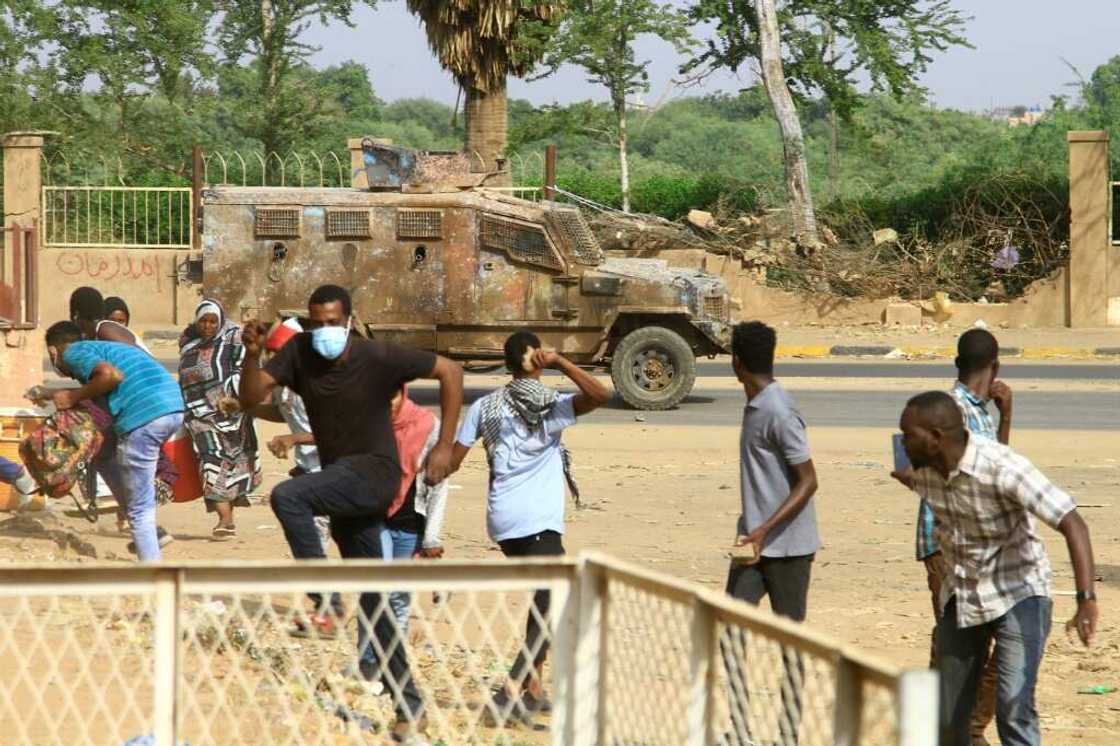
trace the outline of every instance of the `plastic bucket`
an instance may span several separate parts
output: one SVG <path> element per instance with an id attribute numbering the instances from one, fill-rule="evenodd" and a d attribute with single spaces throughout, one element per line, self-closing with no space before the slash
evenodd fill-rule
<path id="1" fill-rule="evenodd" d="M 172 488 L 173 496 L 173 502 L 177 503 L 193 501 L 203 496 L 203 490 L 200 478 L 198 462 L 190 436 L 185 428 L 181 428 L 178 432 L 162 446 L 162 450 L 175 466 L 179 476 Z"/>

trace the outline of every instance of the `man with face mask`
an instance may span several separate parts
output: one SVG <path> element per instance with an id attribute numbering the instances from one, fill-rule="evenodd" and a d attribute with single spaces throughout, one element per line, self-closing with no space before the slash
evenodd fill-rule
<path id="1" fill-rule="evenodd" d="M 137 347 L 113 342 L 81 341 L 83 331 L 73 322 L 64 321 L 53 325 L 47 330 L 46 340 L 51 361 L 59 373 L 83 383 L 80 388 L 55 391 L 51 396 L 58 409 L 69 409 L 84 401 L 106 396 L 118 440 L 116 458 L 102 473 L 114 495 L 124 495 L 137 554 L 142 561 L 158 561 L 161 557 L 155 522 L 155 482 L 156 466 L 162 446 L 183 424 L 184 403 L 177 382 L 155 359 Z"/>
<path id="2" fill-rule="evenodd" d="M 351 332 L 351 298 L 344 288 L 328 284 L 317 289 L 309 298 L 309 331 L 297 335 L 262 368 L 259 360 L 268 329 L 259 323 L 247 323 L 242 336 L 246 351 L 240 386 L 241 407 L 251 409 L 268 399 L 275 386 L 285 386 L 303 398 L 323 469 L 283 482 L 272 491 L 271 504 L 296 559 L 313 559 L 325 557 L 315 525 L 314 516 L 329 516 L 332 535 L 343 558 L 382 558 L 379 527 L 400 487 L 401 470 L 390 410 L 391 400 L 403 384 L 421 377 L 440 381 L 442 421 L 439 438 L 426 463 L 425 478 L 431 485 L 441 482 L 451 474 L 451 452 L 462 403 L 462 367 L 432 353 L 361 338 Z M 403 646 L 397 646 L 381 665 L 392 679 L 386 687 L 395 693 L 398 721 L 393 735 L 404 738 L 421 727 L 422 703 L 414 685 Z M 362 623 L 379 639 L 391 639 L 398 633 L 388 615 L 374 613 L 380 604 L 379 594 L 366 593 L 361 596 Z M 336 621 L 318 594 L 312 597 L 320 610 L 306 625 L 311 633 L 330 637 Z M 383 630 L 376 625 L 391 625 Z"/>
<path id="3" fill-rule="evenodd" d="M 960 408 L 966 429 L 974 436 L 1009 445 L 1012 414 L 1012 393 L 1010 387 L 998 378 L 1000 367 L 998 341 L 988 330 L 977 328 L 966 332 L 959 338 L 955 363 L 958 371 L 958 378 L 950 392 Z M 944 572 L 942 557 L 935 538 L 935 518 L 926 500 L 920 500 L 916 539 L 916 559 L 925 564 L 935 622 L 940 618 L 942 610 L 940 598 Z M 984 734 L 995 715 L 998 669 L 995 656 L 989 652 L 978 694 L 971 727 L 973 746 L 984 746 L 988 743 Z M 998 430 L 988 410 L 988 401 L 994 402 L 1000 414 Z M 912 486 L 911 474 L 902 472 L 895 477 L 908 486 Z M 935 652 L 931 643 L 931 666 L 935 665 Z"/>
<path id="4" fill-rule="evenodd" d="M 1089 532 L 1072 499 L 1046 479 L 1028 460 L 995 440 L 969 433 L 955 398 L 943 392 L 930 392 L 911 399 L 900 422 L 905 450 L 914 470 L 910 476 L 914 489 L 929 505 L 937 520 L 937 539 L 944 567 L 940 597 L 941 613 L 936 632 L 936 665 L 940 675 L 940 742 L 944 746 L 968 746 L 972 741 L 970 724 L 987 652 L 993 638 L 999 672 L 996 718 L 1001 743 L 1021 746 L 1041 743 L 1034 691 L 1051 621 L 1051 566 L 1034 520 L 1038 519 L 1062 534 L 1067 543 L 1075 577 L 1077 612 L 1068 625 L 1088 647 L 1094 636 L 1099 615 L 1094 590 L 1094 568 Z"/>

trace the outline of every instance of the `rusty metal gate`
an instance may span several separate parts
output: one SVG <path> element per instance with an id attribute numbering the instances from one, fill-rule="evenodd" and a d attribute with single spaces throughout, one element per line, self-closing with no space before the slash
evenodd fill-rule
<path id="1" fill-rule="evenodd" d="M 0 238 L 3 242 L 3 249 L 0 253 L 0 329 L 24 330 L 35 329 L 39 326 L 38 309 L 38 253 L 39 241 L 37 221 L 27 228 L 14 223 L 9 226 L 0 226 Z"/>

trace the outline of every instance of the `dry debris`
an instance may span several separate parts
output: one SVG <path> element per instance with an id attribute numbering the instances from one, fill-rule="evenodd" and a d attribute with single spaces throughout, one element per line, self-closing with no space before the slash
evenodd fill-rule
<path id="1" fill-rule="evenodd" d="M 773 209 L 756 215 L 735 214 L 718 207 L 712 212 L 693 210 L 680 223 L 653 216 L 602 212 L 589 220 L 604 249 L 641 257 L 657 256 L 666 251 L 691 249 L 739 259 L 744 269 L 755 274 L 761 282 L 784 289 L 877 300 L 894 298 L 935 303 L 936 294 L 962 301 L 1004 302 L 1020 296 L 1032 282 L 1048 277 L 1069 257 L 1061 225 L 1047 218 L 1047 209 L 1022 202 L 1009 186 L 1004 200 L 993 203 L 990 195 L 963 195 L 951 222 L 955 227 L 951 236 L 936 245 L 919 234 L 900 233 L 896 228 L 875 226 L 860 216 L 848 217 L 842 225 L 820 225 L 821 244 L 810 249 L 796 243 L 787 212 Z"/>

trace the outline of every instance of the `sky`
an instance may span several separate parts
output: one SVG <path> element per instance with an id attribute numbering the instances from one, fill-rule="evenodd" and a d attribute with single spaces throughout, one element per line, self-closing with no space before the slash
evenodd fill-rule
<path id="1" fill-rule="evenodd" d="M 921 82 L 938 106 L 981 112 L 993 107 L 1041 104 L 1045 109 L 1052 94 L 1074 94 L 1069 84 L 1077 79 L 1071 65 L 1087 78 L 1097 66 L 1120 53 L 1120 0 L 955 0 L 954 6 L 972 17 L 964 32 L 974 49 L 956 47 L 937 55 Z M 355 28 L 339 24 L 312 27 L 305 40 L 323 49 L 312 58 L 317 67 L 353 60 L 367 66 L 376 93 L 384 100 L 423 96 L 454 104 L 457 90 L 449 74 L 441 69 L 431 53 L 419 21 L 408 13 L 402 0 L 381 0 L 376 10 L 363 6 L 354 13 Z M 684 89 L 673 83 L 682 59 L 667 45 L 654 38 L 638 40 L 638 58 L 651 60 L 651 89 L 643 101 L 652 104 L 675 97 L 738 90 L 755 82 L 749 71 L 715 73 L 700 86 Z M 509 95 L 542 104 L 605 99 L 605 90 L 588 82 L 580 70 L 569 66 L 547 79 L 531 83 L 512 79 Z M 696 29 L 695 35 L 703 40 L 707 29 Z"/>

